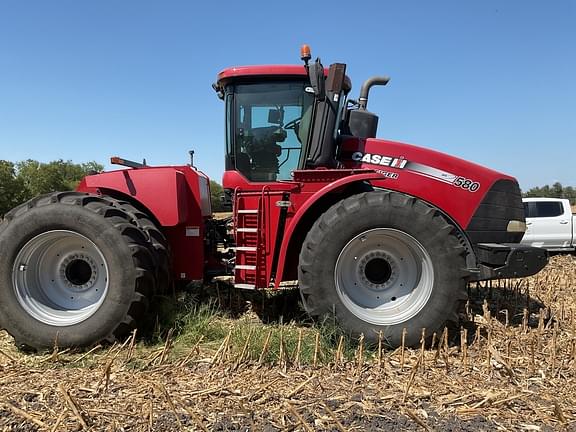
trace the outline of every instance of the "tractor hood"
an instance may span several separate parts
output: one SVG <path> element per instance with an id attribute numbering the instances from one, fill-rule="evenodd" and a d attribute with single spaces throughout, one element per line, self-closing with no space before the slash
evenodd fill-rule
<path id="1" fill-rule="evenodd" d="M 348 168 L 361 168 L 374 170 L 383 175 L 383 179 L 371 183 L 375 186 L 403 192 L 417 197 L 433 204 L 447 213 L 462 227 L 466 230 L 473 242 L 476 237 L 486 239 L 487 230 L 495 234 L 490 237 L 493 242 L 510 242 L 519 241 L 523 233 L 508 233 L 507 226 L 510 220 L 525 221 L 518 182 L 512 177 L 471 162 L 433 150 L 399 142 L 377 139 L 360 139 L 353 137 L 344 137 L 340 151 L 340 161 Z"/>

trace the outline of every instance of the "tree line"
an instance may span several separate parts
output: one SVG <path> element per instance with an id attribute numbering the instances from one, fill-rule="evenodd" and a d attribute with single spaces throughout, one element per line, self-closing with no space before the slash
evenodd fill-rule
<path id="1" fill-rule="evenodd" d="M 82 178 L 91 173 L 102 171 L 103 166 L 93 161 L 79 164 L 68 161 L 60 160 L 44 163 L 29 159 L 15 163 L 0 159 L 0 216 L 4 215 L 10 209 L 38 195 L 55 191 L 73 190 Z"/>
<path id="2" fill-rule="evenodd" d="M 563 186 L 561 183 L 557 182 L 552 185 L 547 185 L 540 187 L 534 187 L 523 193 L 523 197 L 537 197 L 556 198 L 560 198 L 569 199 L 571 204 L 574 205 L 576 204 L 576 187 L 568 186 Z"/>

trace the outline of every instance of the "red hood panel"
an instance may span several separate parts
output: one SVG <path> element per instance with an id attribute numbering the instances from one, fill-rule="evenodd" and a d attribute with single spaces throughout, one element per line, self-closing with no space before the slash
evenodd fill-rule
<path id="1" fill-rule="evenodd" d="M 385 176 L 382 181 L 371 182 L 375 186 L 400 191 L 420 198 L 443 210 L 465 229 L 483 198 L 495 181 L 502 179 L 515 180 L 514 178 L 476 164 L 437 151 L 408 144 L 378 139 L 362 139 L 350 138 L 343 141 L 340 159 L 347 168 L 363 168 L 376 170 Z"/>

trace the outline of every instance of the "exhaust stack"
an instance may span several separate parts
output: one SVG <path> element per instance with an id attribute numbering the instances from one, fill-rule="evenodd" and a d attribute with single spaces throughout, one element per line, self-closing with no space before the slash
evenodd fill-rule
<path id="1" fill-rule="evenodd" d="M 364 139 L 369 138 L 376 138 L 379 117 L 376 114 L 372 113 L 367 110 L 368 97 L 370 89 L 375 85 L 385 85 L 389 82 L 390 78 L 386 76 L 375 76 L 366 80 L 361 87 L 358 103 L 358 109 L 349 111 L 348 123 L 350 132 L 353 136 Z"/>
<path id="2" fill-rule="evenodd" d="M 390 78 L 386 76 L 375 76 L 366 80 L 363 84 L 360 91 L 359 101 L 359 109 L 366 110 L 368 99 L 369 92 L 372 86 L 376 85 L 380 85 L 384 86 L 389 82 Z"/>

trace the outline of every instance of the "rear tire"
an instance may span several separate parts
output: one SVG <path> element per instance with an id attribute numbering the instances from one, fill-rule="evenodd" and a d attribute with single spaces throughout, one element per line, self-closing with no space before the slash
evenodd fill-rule
<path id="1" fill-rule="evenodd" d="M 405 345 L 410 346 L 419 345 L 423 327 L 428 337 L 442 329 L 447 321 L 458 319 L 458 310 L 466 295 L 465 249 L 460 243 L 453 228 L 436 209 L 417 199 L 397 192 L 375 191 L 351 196 L 333 206 L 317 220 L 307 235 L 300 254 L 299 276 L 300 288 L 305 309 L 314 317 L 335 316 L 340 326 L 354 338 L 363 333 L 367 341 L 374 343 L 378 341 L 380 331 L 384 342 L 392 348 L 402 344 L 402 329 L 406 328 Z"/>
<path id="2" fill-rule="evenodd" d="M 86 347 L 103 341 L 111 342 L 125 338 L 136 326 L 147 310 L 149 296 L 155 290 L 154 257 L 150 250 L 146 233 L 132 222 L 127 212 L 113 205 L 114 201 L 93 195 L 74 192 L 65 192 L 44 195 L 33 199 L 9 212 L 0 229 L 0 325 L 14 337 L 18 346 L 38 349 L 49 348 L 56 344 L 61 347 Z"/>
<path id="3" fill-rule="evenodd" d="M 150 248 L 155 258 L 155 262 L 156 290 L 153 294 L 160 295 L 164 295 L 168 293 L 172 284 L 171 271 L 171 260 L 169 244 L 165 236 L 148 214 L 143 212 L 127 201 L 114 201 L 113 205 L 119 207 L 129 215 L 132 223 L 141 229 L 146 234 Z"/>

